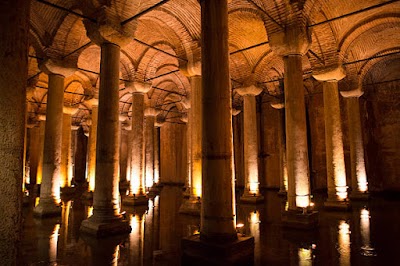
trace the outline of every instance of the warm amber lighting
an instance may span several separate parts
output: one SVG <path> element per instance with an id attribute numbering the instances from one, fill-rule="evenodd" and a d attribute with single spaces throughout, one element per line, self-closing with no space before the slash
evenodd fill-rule
<path id="1" fill-rule="evenodd" d="M 312 264 L 312 250 L 310 249 L 303 248 L 299 248 L 298 250 L 299 266 L 311 266 Z"/>
<path id="2" fill-rule="evenodd" d="M 40 200 L 40 197 L 36 197 L 35 200 L 35 202 L 34 207 L 35 207 L 39 204 Z"/>
<path id="3" fill-rule="evenodd" d="M 87 217 L 89 217 L 93 215 L 93 206 L 88 206 L 87 209 Z"/>
<path id="4" fill-rule="evenodd" d="M 140 192 L 140 176 L 138 172 L 137 174 L 135 170 L 133 174 L 130 182 L 130 191 L 131 195 L 135 194 L 139 194 Z"/>
<path id="5" fill-rule="evenodd" d="M 53 232 L 51 236 L 50 235 L 49 246 L 49 263 L 56 262 L 57 258 L 57 247 L 59 232 L 60 228 L 60 224 L 56 224 L 53 230 Z"/>
<path id="6" fill-rule="evenodd" d="M 94 167 L 88 171 L 89 175 L 88 173 L 88 179 L 87 177 L 88 183 L 88 190 L 92 192 L 93 192 L 95 188 L 95 184 Z"/>
<path id="7" fill-rule="evenodd" d="M 336 189 L 336 194 L 339 200 L 343 200 L 347 198 L 348 193 L 347 192 L 347 188 L 349 187 L 345 186 L 340 186 L 342 187 L 337 186 Z"/>
<path id="8" fill-rule="evenodd" d="M 310 205 L 310 200 L 309 195 L 305 195 L 301 196 L 302 195 L 297 195 L 296 198 L 296 205 L 297 207 L 306 208 Z"/>
<path id="9" fill-rule="evenodd" d="M 358 182 L 358 188 L 360 192 L 364 192 L 363 193 L 368 191 L 368 182 L 366 180 L 366 176 L 362 177 L 359 177 Z"/>
<path id="10" fill-rule="evenodd" d="M 259 212 L 257 211 L 253 211 L 255 212 L 251 212 L 250 215 L 250 222 L 254 224 L 256 223 L 260 223 L 259 214 Z"/>
<path id="11" fill-rule="evenodd" d="M 248 187 L 249 185 L 249 190 L 250 194 L 254 194 L 258 195 L 259 191 L 259 184 L 258 180 L 250 182 L 249 181 Z"/>
<path id="12" fill-rule="evenodd" d="M 191 186 L 193 195 L 197 197 L 202 197 L 202 168 L 201 161 L 197 160 L 196 160 L 192 162 L 192 167 L 193 167 L 192 171 L 192 175 Z"/>
<path id="13" fill-rule="evenodd" d="M 149 188 L 153 186 L 153 176 L 149 174 L 147 170 L 146 172 L 145 181 L 145 185 L 148 189 Z"/>
<path id="14" fill-rule="evenodd" d="M 244 224 L 242 223 L 238 223 L 236 226 L 236 228 L 240 228 L 244 227 Z"/>
<path id="15" fill-rule="evenodd" d="M 350 228 L 349 224 L 345 221 L 341 220 L 338 227 L 339 229 L 338 234 L 339 232 L 338 238 L 337 249 L 340 256 L 339 257 L 339 264 L 342 265 L 349 265 L 351 264 L 350 259 L 350 255 L 351 251 L 350 246 Z"/>

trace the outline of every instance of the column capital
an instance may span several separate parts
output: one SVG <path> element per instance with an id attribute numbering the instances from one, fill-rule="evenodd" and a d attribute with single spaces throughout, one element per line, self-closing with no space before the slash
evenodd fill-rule
<path id="1" fill-rule="evenodd" d="M 235 89 L 235 90 L 239 95 L 244 96 L 248 95 L 255 96 L 259 95 L 263 90 L 263 89 L 255 85 L 249 85 L 251 86 L 244 87 L 240 87 Z"/>
<path id="2" fill-rule="evenodd" d="M 91 126 L 92 124 L 92 119 L 91 118 L 87 118 L 85 121 L 85 123 L 87 126 Z"/>
<path id="3" fill-rule="evenodd" d="M 98 99 L 93 97 L 93 98 L 83 101 L 86 102 L 84 103 L 90 105 L 91 108 L 96 107 L 97 107 L 99 103 L 98 104 Z"/>
<path id="4" fill-rule="evenodd" d="M 184 109 L 189 110 L 191 107 L 191 102 L 190 97 L 183 97 L 180 103 L 181 103 Z"/>
<path id="5" fill-rule="evenodd" d="M 152 117 L 150 116 L 156 117 L 160 112 L 154 108 L 151 107 L 147 107 L 144 111 L 144 116 L 147 117 Z"/>
<path id="6" fill-rule="evenodd" d="M 185 76 L 190 77 L 197 76 L 201 76 L 202 71 L 201 70 L 201 61 L 199 60 L 196 61 L 192 60 L 188 60 L 188 62 L 184 62 L 186 63 L 180 65 L 180 70 Z"/>
<path id="7" fill-rule="evenodd" d="M 136 81 L 129 81 L 125 82 L 125 87 L 129 92 L 134 93 L 140 93 L 144 94 L 148 92 L 149 92 L 152 87 L 151 83 Z"/>
<path id="8" fill-rule="evenodd" d="M 124 122 L 124 121 L 128 120 L 128 116 L 125 114 L 119 114 L 119 120 L 120 122 Z"/>
<path id="9" fill-rule="evenodd" d="M 364 93 L 364 92 L 361 86 L 360 86 L 355 89 L 347 91 L 340 91 L 341 96 L 345 98 L 357 98 L 361 97 Z"/>
<path id="10" fill-rule="evenodd" d="M 136 31 L 137 23 L 133 22 L 126 25 L 121 25 L 119 14 L 113 10 L 113 7 L 108 7 L 103 5 L 90 15 L 97 18 L 96 23 L 87 19 L 83 20 L 87 32 L 87 36 L 92 40 L 92 42 L 100 46 L 105 43 L 111 43 L 123 47 L 131 43 L 133 39 L 129 36 L 134 36 L 134 32 Z"/>
<path id="11" fill-rule="evenodd" d="M 46 121 L 46 115 L 44 114 L 38 114 L 36 118 L 37 118 L 38 121 Z"/>
<path id="12" fill-rule="evenodd" d="M 68 77 L 74 74 L 77 70 L 77 68 L 76 63 L 63 61 L 62 60 L 46 58 L 41 62 L 39 64 L 39 69 L 48 75 L 53 74 L 60 75 L 66 77 Z"/>
<path id="13" fill-rule="evenodd" d="M 232 116 L 234 116 L 238 115 L 241 111 L 240 109 L 232 108 L 231 111 Z"/>
<path id="14" fill-rule="evenodd" d="M 78 125 L 71 125 L 71 131 L 75 131 L 79 129 L 81 127 Z"/>
<path id="15" fill-rule="evenodd" d="M 300 23 L 293 22 L 285 27 L 285 30 L 275 33 L 269 35 L 269 43 L 272 50 L 277 54 L 281 56 L 296 55 L 304 55 L 309 49 L 311 42 L 311 31 Z"/>
<path id="16" fill-rule="evenodd" d="M 335 65 L 337 66 L 333 66 L 322 69 L 320 69 L 313 71 L 313 76 L 316 80 L 321 81 L 338 81 L 343 79 L 346 75 L 345 71 L 342 65 Z"/>
<path id="17" fill-rule="evenodd" d="M 283 100 L 278 100 L 280 101 L 272 102 L 270 103 L 271 107 L 278 110 L 285 108 L 285 104 Z"/>
<path id="18" fill-rule="evenodd" d="M 180 120 L 184 123 L 188 123 L 188 117 L 187 113 L 182 113 L 182 117 L 181 115 Z"/>
<path id="19" fill-rule="evenodd" d="M 64 106 L 63 109 L 63 113 L 65 114 L 72 115 L 76 114 L 79 110 L 79 108 L 73 107 Z"/>

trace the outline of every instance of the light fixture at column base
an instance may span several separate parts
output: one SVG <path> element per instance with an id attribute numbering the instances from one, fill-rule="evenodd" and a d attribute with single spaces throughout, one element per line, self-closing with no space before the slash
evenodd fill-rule
<path id="1" fill-rule="evenodd" d="M 113 219 L 99 221 L 93 218 L 93 216 L 88 219 L 83 221 L 80 228 L 80 232 L 86 234 L 99 238 L 116 235 L 121 234 L 127 234 L 131 232 L 131 228 L 128 221 L 121 218 L 117 218 Z"/>
<path id="2" fill-rule="evenodd" d="M 38 218 L 44 218 L 49 217 L 60 216 L 62 211 L 62 209 L 60 206 L 53 202 L 47 202 L 42 200 L 33 210 L 33 215 Z"/>
<path id="3" fill-rule="evenodd" d="M 332 200 L 328 200 L 324 202 L 324 207 L 326 210 L 341 211 L 347 211 L 351 209 L 351 206 L 349 201 L 342 201 Z"/>
<path id="4" fill-rule="evenodd" d="M 240 197 L 240 202 L 246 204 L 254 204 L 263 203 L 264 201 L 264 196 L 260 195 L 254 195 L 248 194 Z"/>
<path id="5" fill-rule="evenodd" d="M 201 199 L 200 199 L 192 197 L 184 201 L 179 210 L 179 213 L 184 214 L 192 215 L 194 216 L 198 216 L 200 215 L 201 205 Z"/>
<path id="6" fill-rule="evenodd" d="M 209 241 L 200 240 L 200 235 L 195 235 L 182 239 L 182 248 L 183 252 L 182 261 L 182 266 L 198 266 L 207 265 L 211 266 L 218 265 L 224 265 L 229 266 L 238 265 L 249 266 L 254 264 L 254 237 L 245 237 L 239 234 L 238 235 L 238 239 L 234 241 L 230 242 L 217 243 Z"/>
<path id="7" fill-rule="evenodd" d="M 370 194 L 367 192 L 354 192 L 350 193 L 350 194 L 349 198 L 354 201 L 366 201 L 370 199 Z"/>
<path id="8" fill-rule="evenodd" d="M 284 211 L 282 214 L 282 224 L 284 227 L 296 229 L 313 229 L 317 227 L 319 222 L 319 213 L 316 211 L 309 211 L 305 212 L 305 213 L 300 210 L 299 211 L 295 210 L 287 210 L 289 211 Z"/>
<path id="9" fill-rule="evenodd" d="M 148 198 L 145 196 L 147 195 L 127 195 L 129 196 L 124 196 L 122 199 L 122 203 L 125 205 L 130 206 L 134 206 L 147 205 L 148 203 Z"/>

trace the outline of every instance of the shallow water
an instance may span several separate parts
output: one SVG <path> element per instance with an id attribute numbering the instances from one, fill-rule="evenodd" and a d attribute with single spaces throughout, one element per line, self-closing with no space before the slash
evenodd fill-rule
<path id="1" fill-rule="evenodd" d="M 320 225 L 316 231 L 287 230 L 281 227 L 281 213 L 287 202 L 274 191 L 266 191 L 265 196 L 265 203 L 258 206 L 238 204 L 237 209 L 237 224 L 244 226 L 238 228 L 239 233 L 253 236 L 255 241 L 254 265 L 400 265 L 400 201 L 373 198 L 368 202 L 352 204 L 352 210 L 347 212 L 328 212 L 321 209 L 323 197 L 315 198 L 315 208 L 320 211 Z M 70 200 L 63 201 L 62 217 L 38 220 L 32 216 L 32 210 L 36 200 L 32 197 L 30 206 L 24 209 L 24 219 L 22 249 L 19 265 L 172 265 L 180 265 L 180 238 L 199 232 L 199 217 L 177 214 L 183 198 L 182 188 L 173 186 L 164 186 L 160 194 L 149 201 L 149 206 L 136 208 L 122 208 L 132 228 L 131 234 L 98 240 L 80 234 L 79 229 L 81 222 L 91 214 L 92 208 L 89 202 L 84 202 L 77 196 Z"/>

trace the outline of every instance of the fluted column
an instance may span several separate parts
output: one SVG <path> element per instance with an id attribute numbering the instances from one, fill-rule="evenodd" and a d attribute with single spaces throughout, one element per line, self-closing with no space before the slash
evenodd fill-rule
<path id="1" fill-rule="evenodd" d="M 89 133 L 87 153 L 88 154 L 87 159 L 87 173 L 88 191 L 93 192 L 95 188 L 95 184 L 96 162 L 96 152 L 97 138 L 98 116 L 98 99 L 94 98 L 86 102 L 91 106 L 91 118 L 88 123 L 89 125 Z"/>
<path id="2" fill-rule="evenodd" d="M 325 134 L 326 156 L 327 174 L 328 196 L 325 206 L 329 208 L 348 208 L 347 187 L 344 157 L 342 125 L 341 121 L 338 86 L 338 81 L 345 77 L 344 71 L 340 66 L 338 68 L 324 72 L 318 75 L 314 75 L 315 78 L 323 82 L 324 115 L 325 121 Z"/>
<path id="3" fill-rule="evenodd" d="M 56 215 L 61 215 L 61 209 L 59 205 L 60 201 L 60 183 L 61 163 L 62 141 L 63 102 L 64 102 L 64 78 L 71 75 L 75 72 L 75 69 L 71 67 L 63 66 L 58 62 L 48 59 L 41 64 L 42 70 L 49 76 L 48 88 L 45 133 L 43 160 L 43 174 L 40 192 L 40 199 L 39 203 L 34 209 L 34 215 L 41 217 Z"/>
<path id="4" fill-rule="evenodd" d="M 154 180 L 154 127 L 156 119 L 158 112 L 156 109 L 148 107 L 144 110 L 145 122 L 145 130 L 144 128 L 145 134 L 144 138 L 145 146 L 145 185 L 148 189 L 155 185 Z"/>
<path id="5" fill-rule="evenodd" d="M 188 65 L 184 71 L 184 72 L 189 78 L 191 87 L 190 102 L 190 106 L 188 118 L 189 135 L 190 141 L 188 138 L 188 149 L 190 149 L 190 192 L 189 199 L 184 202 L 180 209 L 180 213 L 186 213 L 198 215 L 200 214 L 200 210 L 202 193 L 202 147 L 202 123 L 203 117 L 202 108 L 203 110 L 202 102 L 203 98 L 201 68 L 201 62 L 197 61 Z"/>
<path id="6" fill-rule="evenodd" d="M 107 42 L 102 42 L 101 47 L 100 83 L 99 96 L 98 123 L 96 153 L 96 163 L 95 190 L 93 196 L 93 215 L 82 223 L 80 230 L 86 233 L 98 236 L 130 232 L 131 229 L 127 221 L 125 221 L 120 213 L 119 198 L 119 132 L 119 77 L 120 49 L 119 45 Z"/>
<path id="7" fill-rule="evenodd" d="M 342 96 L 344 96 L 347 107 L 348 126 L 349 134 L 350 149 L 351 167 L 351 190 L 350 199 L 368 199 L 369 196 L 368 183 L 365 165 L 364 148 L 362 135 L 362 131 L 360 115 L 359 98 L 363 93 L 360 89 L 348 92 L 341 92 Z"/>
<path id="8" fill-rule="evenodd" d="M 262 92 L 261 88 L 251 85 L 252 86 L 242 87 L 235 90 L 243 97 L 244 107 L 244 124 L 243 128 L 244 132 L 244 163 L 245 185 L 245 189 L 240 201 L 248 203 L 253 203 L 262 202 L 265 198 L 260 194 L 259 187 L 258 156 L 257 122 L 256 111 L 256 96 Z"/>
<path id="9" fill-rule="evenodd" d="M 202 128 L 202 150 L 203 154 L 202 169 L 202 194 L 200 239 L 205 240 L 232 241 L 237 239 L 235 227 L 234 214 L 233 161 L 233 146 L 231 104 L 231 92 L 229 71 L 228 38 L 228 12 L 226 0 L 218 1 L 201 1 L 202 55 L 202 89 L 203 93 L 202 110 L 203 117 Z"/>
<path id="10" fill-rule="evenodd" d="M 66 188 L 71 187 L 72 173 L 72 163 L 71 159 L 72 149 L 72 138 L 71 125 L 72 117 L 78 110 L 77 108 L 65 107 L 63 109 L 63 114 L 62 137 L 62 147 L 60 173 L 60 188 Z"/>
<path id="11" fill-rule="evenodd" d="M 22 222 L 21 208 L 22 204 L 22 194 L 23 164 L 24 140 L 26 105 L 26 84 L 28 69 L 28 55 L 29 13 L 30 1 L 15 1 L 8 0 L 0 2 L 0 25 L 1 29 L 0 50 L 1 73 L 0 78 L 0 126 L 1 130 L 0 137 L 0 214 L 1 218 L 0 227 L 0 260 L 2 265 L 17 265 L 18 248 L 21 242 Z"/>

